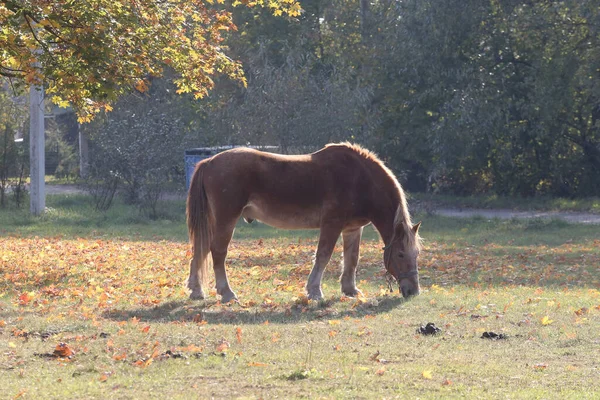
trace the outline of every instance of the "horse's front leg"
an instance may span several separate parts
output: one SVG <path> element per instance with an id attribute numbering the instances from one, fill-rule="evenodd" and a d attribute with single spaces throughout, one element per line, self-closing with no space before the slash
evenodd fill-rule
<path id="1" fill-rule="evenodd" d="M 341 228 L 329 225 L 321 228 L 318 245 L 315 257 L 315 261 L 307 282 L 306 287 L 307 294 L 309 299 L 318 300 L 322 299 L 323 295 L 321 287 L 322 278 L 325 268 L 329 261 L 333 252 L 336 242 L 341 232 Z"/>
<path id="2" fill-rule="evenodd" d="M 218 228 L 213 238 L 211 249 L 216 284 L 215 284 L 217 292 L 221 297 L 221 303 L 227 303 L 233 300 L 237 300 L 237 297 L 230 287 L 225 268 L 225 262 L 228 250 L 228 246 L 232 238 L 235 225 L 235 220 L 231 224 L 226 224 L 224 228 Z"/>
<path id="3" fill-rule="evenodd" d="M 356 273 L 359 257 L 359 249 L 363 228 L 361 227 L 356 229 L 348 230 L 342 232 L 343 242 L 343 271 L 340 280 L 342 293 L 351 297 L 355 297 L 361 294 L 361 292 L 356 286 Z"/>

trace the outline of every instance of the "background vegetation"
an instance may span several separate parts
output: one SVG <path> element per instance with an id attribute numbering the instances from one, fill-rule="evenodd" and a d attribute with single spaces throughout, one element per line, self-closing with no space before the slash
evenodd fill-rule
<path id="1" fill-rule="evenodd" d="M 104 183 L 117 176 L 132 199 L 141 195 L 132 193 L 145 178 L 130 165 L 147 170 L 150 158 L 163 177 L 183 183 L 182 176 L 174 177 L 173 168 L 182 165 L 181 148 L 214 145 L 278 145 L 283 152 L 308 152 L 329 142 L 347 140 L 363 144 L 378 153 L 393 168 L 409 191 L 465 195 L 481 193 L 525 197 L 544 195 L 570 198 L 600 195 L 600 100 L 599 4 L 597 0 L 534 1 L 447 1 L 442 4 L 433 0 L 376 1 L 301 0 L 302 13 L 283 16 L 275 8 L 233 7 L 229 16 L 239 30 L 220 33 L 219 55 L 224 51 L 234 60 L 242 61 L 247 86 L 217 74 L 211 79 L 211 96 L 200 100 L 174 95 L 178 88 L 169 83 L 181 73 L 165 67 L 163 79 L 148 75 L 132 86 L 139 89 L 109 107 L 115 111 L 99 117 L 93 126 L 84 125 L 91 138 L 96 170 L 113 171 L 101 178 Z M 106 157 L 120 152 L 122 158 Z"/>

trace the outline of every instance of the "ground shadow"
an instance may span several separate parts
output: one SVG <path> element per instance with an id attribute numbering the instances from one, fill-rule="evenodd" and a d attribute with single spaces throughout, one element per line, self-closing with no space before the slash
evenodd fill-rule
<path id="1" fill-rule="evenodd" d="M 133 318 L 149 322 L 162 322 L 166 323 L 175 321 L 194 322 L 200 322 L 205 321 L 209 324 L 262 324 L 266 322 L 277 324 L 293 324 L 318 320 L 340 319 L 345 317 L 360 318 L 366 315 L 385 314 L 411 300 L 398 297 L 378 297 L 370 300 L 351 309 L 337 310 L 335 306 L 342 301 L 340 297 L 306 304 L 295 302 L 280 304 L 276 307 L 263 307 L 259 305 L 247 308 L 237 304 L 222 305 L 215 299 L 196 301 L 172 301 L 153 307 L 143 307 L 128 309 L 115 309 L 104 312 L 102 317 L 117 321 L 126 321 Z"/>

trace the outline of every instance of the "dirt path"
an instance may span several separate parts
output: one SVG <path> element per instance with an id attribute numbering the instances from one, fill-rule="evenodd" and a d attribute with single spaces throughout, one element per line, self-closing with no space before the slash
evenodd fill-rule
<path id="1" fill-rule="evenodd" d="M 466 209 L 444 208 L 438 208 L 433 213 L 443 216 L 465 218 L 479 216 L 490 219 L 496 218 L 503 219 L 513 219 L 511 218 L 526 219 L 541 218 L 550 219 L 554 218 L 573 223 L 592 224 L 600 224 L 600 214 L 587 213 L 583 212 L 549 211 L 516 211 L 508 209 Z M 46 185 L 46 194 L 79 194 L 86 193 L 80 187 L 73 185 Z M 170 199 L 175 198 L 183 198 L 183 195 L 171 195 L 167 194 L 166 197 Z"/>
<path id="2" fill-rule="evenodd" d="M 581 212 L 551 211 L 515 211 L 507 209 L 458 209 L 442 208 L 435 210 L 435 214 L 452 217 L 470 217 L 479 216 L 490 219 L 496 218 L 503 219 L 510 219 L 514 218 L 521 219 L 531 219 L 535 218 L 554 219 L 558 219 L 573 223 L 592 224 L 600 224 L 600 214 L 587 213 Z"/>

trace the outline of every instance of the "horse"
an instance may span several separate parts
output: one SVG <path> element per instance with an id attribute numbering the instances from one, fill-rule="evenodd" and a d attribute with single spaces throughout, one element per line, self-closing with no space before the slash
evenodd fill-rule
<path id="1" fill-rule="evenodd" d="M 284 229 L 320 229 L 319 238 L 313 266 L 305 286 L 308 298 L 318 300 L 324 298 L 321 286 L 322 277 L 340 234 L 343 240 L 343 266 L 340 280 L 342 293 L 352 298 L 362 293 L 356 286 L 356 273 L 359 257 L 359 249 L 363 228 L 372 222 L 384 242 L 384 266 L 391 281 L 396 281 L 404 298 L 420 293 L 417 259 L 421 249 L 421 240 L 418 233 L 420 223 L 412 224 L 404 191 L 394 175 L 375 154 L 356 144 L 341 143 L 328 145 L 312 154 L 296 155 L 284 155 L 264 152 L 249 148 L 234 148 L 200 161 L 195 167 L 187 197 L 186 211 L 189 236 L 193 251 L 187 285 L 191 292 L 190 299 L 205 299 L 204 287 L 208 280 L 209 252 L 212 256 L 217 291 L 223 304 L 238 299 L 229 284 L 225 267 L 227 252 L 237 222 L 241 216 L 247 221 L 257 220 L 274 227 Z"/>

